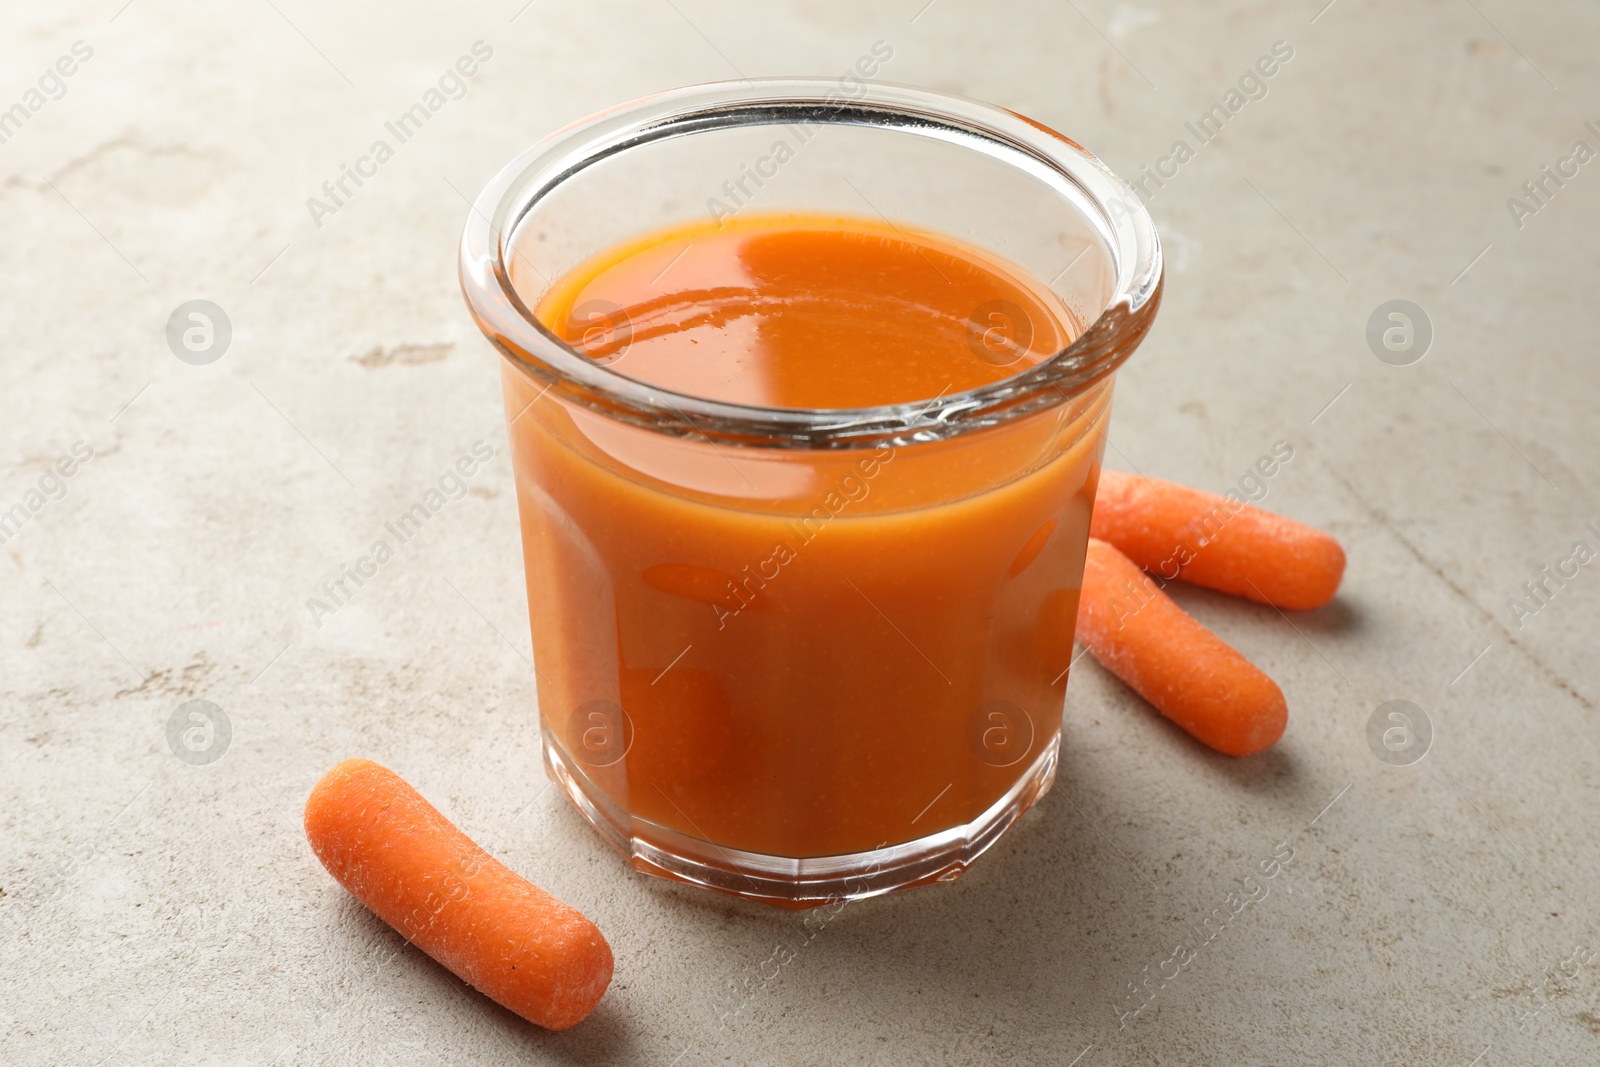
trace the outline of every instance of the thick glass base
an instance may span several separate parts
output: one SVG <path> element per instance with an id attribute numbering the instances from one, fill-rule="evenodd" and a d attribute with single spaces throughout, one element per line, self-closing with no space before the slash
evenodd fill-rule
<path id="1" fill-rule="evenodd" d="M 822 857 L 794 858 L 732 850 L 628 814 L 595 786 L 545 731 L 542 745 L 547 772 L 564 790 L 580 812 L 633 867 L 646 873 L 790 909 L 807 909 L 834 902 L 872 897 L 896 890 L 955 879 L 1052 786 L 1056 772 L 1059 734 L 1049 739 L 1042 752 L 1011 789 L 974 820 L 918 839 L 869 851 Z"/>

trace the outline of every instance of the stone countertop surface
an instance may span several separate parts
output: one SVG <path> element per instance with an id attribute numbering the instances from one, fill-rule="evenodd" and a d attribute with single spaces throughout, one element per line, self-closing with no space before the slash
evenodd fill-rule
<path id="1" fill-rule="evenodd" d="M 1292 3 L 792 2 L 493 0 L 469 4 L 102 1 L 7 5 L 0 19 L 0 271 L 0 510 L 24 508 L 0 549 L 0 1055 L 5 1064 L 1335 1064 L 1589 1064 L 1600 1060 L 1600 841 L 1595 837 L 1600 566 L 1578 562 L 1600 546 L 1596 367 L 1600 8 L 1579 2 L 1296 0 Z M 469 197 L 527 143 L 583 115 L 664 87 L 742 75 L 841 74 L 880 39 L 894 50 L 879 76 L 998 102 L 1070 134 L 1147 188 L 1168 257 L 1166 303 L 1148 341 L 1120 376 L 1108 465 L 1225 491 L 1281 440 L 1293 448 L 1264 505 L 1336 532 L 1351 562 L 1335 604 L 1298 617 L 1190 589 L 1180 602 L 1280 681 L 1292 710 L 1287 737 L 1269 754 L 1233 761 L 1193 744 L 1090 660 L 1073 672 L 1056 788 L 959 881 L 849 906 L 811 938 L 795 916 L 631 873 L 546 780 L 539 762 L 518 527 L 494 354 L 464 314 L 454 259 Z M 300 832 L 300 805 L 323 770 L 354 754 L 391 765 L 506 863 L 594 918 L 616 948 L 616 980 L 594 1017 L 564 1034 L 540 1031 L 473 993 L 354 903 L 320 868 Z M 306 601 L 480 440 L 495 456 L 351 603 L 315 625 Z M 468 85 L 333 212 L 307 205 L 478 40 L 493 50 Z M 200 366 L 174 358 L 165 324 L 187 300 L 212 301 L 232 326 L 222 357 Z M 1412 747 L 1380 760 L 1368 726 L 1392 699 L 1423 709 Z M 1413 302 L 1414 348 L 1378 359 L 1367 325 L 1389 300 Z M 204 763 L 168 727 L 191 699 L 220 708 Z M 1204 144 L 1187 126 L 1220 103 L 1230 119 Z M 1293 53 L 1266 79 L 1249 74 L 1276 47 Z M 1244 883 L 1266 861 L 1289 854 L 1275 879 Z"/>

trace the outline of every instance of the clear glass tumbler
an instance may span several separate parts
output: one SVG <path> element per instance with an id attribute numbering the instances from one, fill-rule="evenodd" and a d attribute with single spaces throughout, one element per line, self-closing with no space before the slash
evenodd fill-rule
<path id="1" fill-rule="evenodd" d="M 503 385 L 522 524 L 545 765 L 585 818 L 639 870 L 798 909 L 955 877 L 1051 786 L 1089 524 L 1116 368 L 1140 343 L 1160 303 L 1162 258 L 1152 221 L 1131 189 L 1077 143 L 1000 107 L 907 86 L 787 78 L 687 87 L 614 108 L 555 133 L 513 160 L 483 191 L 464 230 L 460 267 L 465 297 L 477 324 L 503 355 Z M 757 408 L 672 392 L 627 375 L 625 312 L 579 306 L 609 354 L 600 360 L 565 343 L 532 312 L 553 283 L 592 255 L 664 227 L 746 210 L 853 215 L 956 238 L 1034 275 L 1054 293 L 1075 340 L 1053 356 L 990 385 L 910 403 L 858 409 Z M 1033 332 L 1015 308 L 976 307 L 968 326 L 975 357 L 992 358 L 994 340 Z"/>

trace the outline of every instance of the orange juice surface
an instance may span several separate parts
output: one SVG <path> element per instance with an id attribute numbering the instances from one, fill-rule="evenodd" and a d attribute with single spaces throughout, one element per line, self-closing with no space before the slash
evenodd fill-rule
<path id="1" fill-rule="evenodd" d="M 598 258 L 560 281 L 536 312 L 578 349 L 628 375 L 682 393 L 747 405 L 798 408 L 852 408 L 926 400 L 1001 380 L 1052 354 L 1070 342 L 1058 300 L 1041 283 L 973 250 L 930 235 L 911 236 L 884 223 L 820 218 L 765 218 L 659 233 Z"/>
<path id="2" fill-rule="evenodd" d="M 968 825 L 993 806 L 1053 747 L 1058 729 L 1110 389 L 1103 383 L 1057 405 L 944 439 L 813 449 L 720 443 L 638 427 L 550 393 L 508 365 L 504 378 L 522 515 L 541 712 L 547 732 L 587 783 L 633 822 L 626 832 L 648 841 L 653 827 L 732 850 L 799 858 L 862 852 Z M 676 393 L 756 407 L 826 409 L 933 401 L 1005 379 L 1061 350 L 1080 328 L 1047 286 L 1018 268 L 949 238 L 864 218 L 770 215 L 658 232 L 583 263 L 541 294 L 535 315 L 580 353 L 618 373 Z"/>

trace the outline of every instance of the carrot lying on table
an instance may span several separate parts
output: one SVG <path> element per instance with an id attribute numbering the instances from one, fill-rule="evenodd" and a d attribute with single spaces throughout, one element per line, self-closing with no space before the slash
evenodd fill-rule
<path id="1" fill-rule="evenodd" d="M 1345 554 L 1333 536 L 1309 526 L 1229 498 L 1169 482 L 1102 469 L 1091 520 L 1091 535 L 1110 543 L 1143 568 L 1168 581 L 1175 578 L 1290 610 L 1307 610 L 1325 605 L 1337 591 L 1345 565 Z"/>
<path id="2" fill-rule="evenodd" d="M 1282 690 L 1265 674 L 1175 604 L 1135 563 L 1105 541 L 1089 538 L 1076 634 L 1098 661 L 1191 735 L 1215 750 L 1234 756 L 1250 755 L 1270 747 L 1284 734 L 1288 712 Z"/>
<path id="3" fill-rule="evenodd" d="M 518 1015 L 552 1030 L 567 1029 L 591 1013 L 605 991 L 613 974 L 613 953 L 597 928 L 581 914 L 518 876 L 474 843 L 396 774 L 371 760 L 353 759 L 334 766 L 312 790 L 305 809 L 305 830 L 314 853 L 334 877 L 360 901 L 419 948 L 463 980 Z"/>

